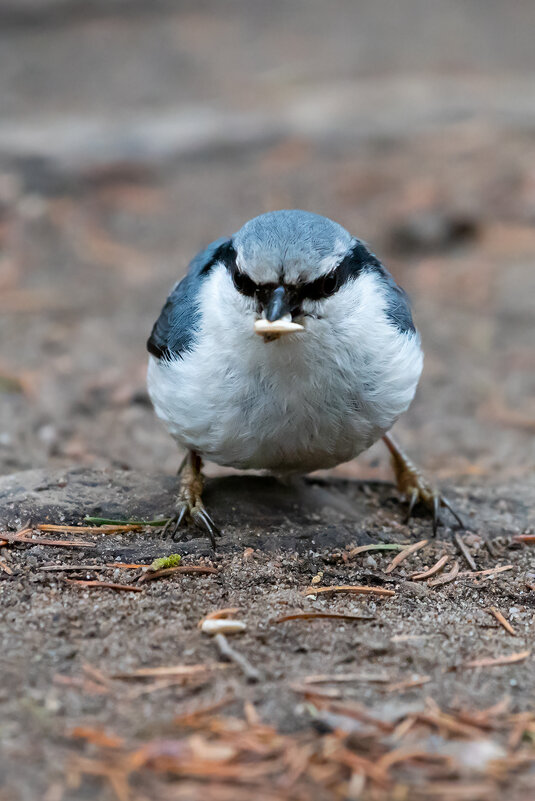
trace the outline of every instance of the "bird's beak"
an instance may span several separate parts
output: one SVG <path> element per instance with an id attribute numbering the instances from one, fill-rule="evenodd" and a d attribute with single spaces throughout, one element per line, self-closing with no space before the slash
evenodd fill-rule
<path id="1" fill-rule="evenodd" d="M 279 286 L 272 293 L 265 306 L 264 317 L 256 321 L 254 325 L 254 332 L 264 337 L 265 341 L 270 341 L 278 338 L 284 334 L 293 333 L 305 330 L 303 326 L 292 321 L 291 311 L 286 292 L 284 287 Z"/>

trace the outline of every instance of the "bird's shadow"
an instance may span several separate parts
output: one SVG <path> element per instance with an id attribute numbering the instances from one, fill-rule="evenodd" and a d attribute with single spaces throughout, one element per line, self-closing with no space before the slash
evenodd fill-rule
<path id="1" fill-rule="evenodd" d="M 371 509 L 370 496 L 376 497 L 381 502 L 386 502 L 393 494 L 393 486 L 385 482 L 367 482 L 334 478 L 298 477 L 284 480 L 269 476 L 232 475 L 207 480 L 203 498 L 214 519 L 221 525 L 239 526 L 245 522 L 250 526 L 273 527 L 288 523 L 297 526 L 304 526 L 323 521 L 332 522 L 336 520 L 357 521 L 370 514 Z"/>

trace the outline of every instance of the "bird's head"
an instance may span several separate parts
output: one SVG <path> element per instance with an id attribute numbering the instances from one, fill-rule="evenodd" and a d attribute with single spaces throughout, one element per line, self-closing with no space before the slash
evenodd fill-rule
<path id="1" fill-rule="evenodd" d="M 269 361 L 291 360 L 300 353 L 304 361 L 320 352 L 337 361 L 342 353 L 355 352 L 355 346 L 368 361 L 403 345 L 405 334 L 410 340 L 416 334 L 407 297 L 388 272 L 363 242 L 329 219 L 299 210 L 269 212 L 250 220 L 232 237 L 215 241 L 194 258 L 184 279 L 176 284 L 168 298 L 148 341 L 149 352 L 157 358 L 174 359 L 193 349 L 198 335 L 221 353 L 248 345 L 254 360 L 262 353 Z M 279 341 L 276 347 L 264 349 L 257 334 L 266 342 Z"/>
<path id="2" fill-rule="evenodd" d="M 358 245 L 368 254 L 367 249 L 338 224 L 324 217 L 303 211 L 289 210 L 268 213 L 255 218 L 246 223 L 221 250 L 221 258 L 227 270 L 227 282 L 231 287 L 234 304 L 249 317 L 252 330 L 267 342 L 292 334 L 304 336 L 314 319 L 328 318 L 332 305 L 332 298 L 352 279 L 356 278 L 357 264 L 351 255 L 354 247 Z"/>
<path id="3" fill-rule="evenodd" d="M 382 332 L 389 338 L 393 326 L 400 333 L 415 333 L 407 297 L 378 259 L 362 242 L 332 220 L 304 211 L 291 210 L 270 212 L 250 220 L 231 238 L 220 243 L 207 266 L 208 272 L 216 265 L 213 282 L 208 282 L 209 302 L 214 330 L 232 329 L 241 336 L 259 334 L 266 341 L 316 341 L 331 336 L 348 340 L 373 336 L 379 342 Z"/>

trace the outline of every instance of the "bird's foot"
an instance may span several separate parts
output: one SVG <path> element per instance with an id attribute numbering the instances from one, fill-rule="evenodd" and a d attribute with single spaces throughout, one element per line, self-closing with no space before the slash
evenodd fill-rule
<path id="1" fill-rule="evenodd" d="M 432 514 L 433 522 L 433 535 L 436 535 L 438 525 L 442 523 L 439 511 L 442 507 L 448 510 L 460 526 L 464 529 L 464 522 L 449 501 L 413 464 L 409 463 L 401 473 L 396 476 L 398 489 L 408 502 L 407 512 L 405 522 L 408 523 L 416 506 L 420 504 L 427 508 Z"/>
<path id="2" fill-rule="evenodd" d="M 465 527 L 463 520 L 448 500 L 421 472 L 407 455 L 389 435 L 382 437 L 390 451 L 398 490 L 408 501 L 406 521 L 408 523 L 415 507 L 419 504 L 424 505 L 433 515 L 433 534 L 436 535 L 437 527 L 442 521 L 439 514 L 441 508 L 447 509 L 455 519 L 461 528 Z"/>
<path id="3" fill-rule="evenodd" d="M 214 549 L 216 545 L 216 536 L 221 536 L 221 532 L 207 511 L 202 500 L 202 493 L 204 481 L 201 471 L 202 462 L 199 456 L 193 452 L 188 455 L 182 470 L 179 491 L 175 505 L 175 512 L 165 525 L 163 534 L 170 534 L 173 540 L 178 541 L 184 538 L 185 532 L 180 529 L 185 524 L 191 522 L 206 532 Z"/>
<path id="4" fill-rule="evenodd" d="M 221 536 L 221 532 L 205 508 L 201 498 L 182 499 L 181 494 L 177 499 L 175 506 L 176 511 L 168 521 L 164 529 L 164 534 L 169 533 L 174 541 L 179 541 L 184 539 L 186 535 L 186 531 L 181 529 L 182 525 L 192 522 L 199 528 L 205 531 L 214 549 L 216 546 L 216 537 Z"/>

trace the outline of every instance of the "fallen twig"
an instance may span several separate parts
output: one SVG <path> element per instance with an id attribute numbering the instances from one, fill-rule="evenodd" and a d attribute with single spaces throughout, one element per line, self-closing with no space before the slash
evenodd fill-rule
<path id="1" fill-rule="evenodd" d="M 306 676 L 302 681 L 304 685 L 327 683 L 344 683 L 356 681 L 374 683 L 387 683 L 391 681 L 391 677 L 377 673 L 372 674 L 366 673 L 342 673 L 340 674 L 321 674 Z"/>
<path id="2" fill-rule="evenodd" d="M 426 639 L 431 635 L 423 634 L 401 634 L 397 635 L 394 635 L 390 638 L 392 642 L 396 643 L 399 642 L 405 642 L 415 640 L 419 640 Z"/>
<path id="3" fill-rule="evenodd" d="M 19 542 L 28 544 L 39 545 L 44 545 L 54 547 L 78 547 L 91 548 L 96 547 L 94 543 L 78 540 L 67 541 L 63 540 L 53 540 L 43 537 L 35 537 L 27 536 L 27 534 L 32 532 L 32 528 L 27 528 L 13 534 L 3 531 L 1 537 L 11 543 L 15 543 Z"/>
<path id="4" fill-rule="evenodd" d="M 428 675 L 424 676 L 420 676 L 409 679 L 403 680 L 389 684 L 382 689 L 387 692 L 398 692 L 422 686 L 432 680 L 432 677 Z"/>
<path id="5" fill-rule="evenodd" d="M 392 738 L 394 741 L 398 741 L 404 738 L 413 727 L 417 721 L 416 715 L 409 715 L 402 720 L 396 727 L 392 734 Z"/>
<path id="6" fill-rule="evenodd" d="M 389 782 L 386 772 L 377 767 L 376 763 L 370 759 L 357 754 L 348 748 L 341 748 L 332 755 L 332 759 L 339 762 L 351 770 L 353 774 L 362 774 L 373 781 L 384 789 L 388 788 Z"/>
<path id="7" fill-rule="evenodd" d="M 227 639 L 224 634 L 220 633 L 214 636 L 214 641 L 222 657 L 227 660 L 234 663 L 242 670 L 248 681 L 253 682 L 258 682 L 261 678 L 261 674 L 256 668 L 252 666 L 244 656 L 231 647 Z"/>
<path id="8" fill-rule="evenodd" d="M 425 571 L 414 574 L 411 576 L 411 580 L 415 581 L 419 580 L 423 580 L 429 578 L 437 573 L 444 567 L 450 557 L 445 553 L 432 567 Z"/>
<path id="9" fill-rule="evenodd" d="M 450 781 L 424 782 L 420 785 L 414 788 L 412 798 L 415 801 L 431 801 L 431 799 L 438 799 L 438 801 L 473 801 L 486 801 L 494 796 L 495 787 L 490 781 L 472 782 L 466 782 L 460 783 L 458 779 Z"/>
<path id="10" fill-rule="evenodd" d="M 103 569 L 107 566 L 103 565 L 94 565 L 84 564 L 82 565 L 50 565 L 38 566 L 40 571 L 54 572 L 85 571 L 94 571 Z"/>
<path id="11" fill-rule="evenodd" d="M 208 684 L 212 681 L 212 676 L 208 672 L 191 676 L 179 676 L 157 679 L 139 684 L 128 689 L 125 696 L 132 702 L 144 696 L 178 687 L 182 688 L 186 686 L 191 690 L 199 688 Z"/>
<path id="12" fill-rule="evenodd" d="M 335 586 L 315 587 L 310 587 L 306 589 L 304 594 L 307 596 L 318 594 L 342 593 L 345 592 L 352 594 L 375 594 L 385 596 L 393 596 L 396 594 L 394 590 L 389 590 L 384 588 L 354 585 L 333 585 Z"/>
<path id="13" fill-rule="evenodd" d="M 396 556 L 385 569 L 384 573 L 390 573 L 394 570 L 409 556 L 415 553 L 426 545 L 428 544 L 429 540 L 425 539 L 407 547 Z"/>
<path id="14" fill-rule="evenodd" d="M 202 719 L 211 715 L 225 706 L 235 699 L 235 694 L 231 691 L 226 691 L 226 694 L 221 698 L 207 705 L 195 707 L 184 712 L 175 717 L 173 721 L 174 725 L 183 727 L 190 726 L 197 726 Z"/>
<path id="15" fill-rule="evenodd" d="M 467 710 L 461 709 L 456 711 L 456 716 L 460 721 L 480 728 L 487 731 L 498 729 L 501 725 L 495 718 L 502 715 L 508 710 L 511 700 L 511 696 L 506 696 L 489 708 L 481 710 Z"/>
<path id="16" fill-rule="evenodd" d="M 130 570 L 135 569 L 147 568 L 148 564 L 130 563 L 108 563 L 92 565 L 90 564 L 75 565 L 50 565 L 40 566 L 38 570 L 57 572 L 82 571 L 96 571 L 108 569 L 126 569 Z"/>
<path id="17" fill-rule="evenodd" d="M 12 575 L 13 571 L 12 570 L 3 559 L 0 559 L 0 569 L 2 570 L 9 575 Z"/>
<path id="18" fill-rule="evenodd" d="M 294 683 L 290 683 L 288 686 L 293 692 L 306 695 L 307 700 L 314 700 L 315 698 L 323 700 L 337 700 L 342 699 L 343 695 L 340 689 L 332 687 L 320 688 L 322 689 L 313 688 L 309 685 Z"/>
<path id="19" fill-rule="evenodd" d="M 155 580 L 166 576 L 178 573 L 179 574 L 218 574 L 218 569 L 210 567 L 190 565 L 192 566 L 183 566 L 167 568 L 155 571 L 148 571 L 139 578 L 139 583 L 142 583 Z"/>
<path id="20" fill-rule="evenodd" d="M 519 652 L 504 656 L 493 657 L 471 660 L 460 665 L 460 668 L 473 668 L 488 667 L 512 664 L 523 661 L 530 656 L 531 652 L 529 649 L 525 651 Z"/>
<path id="21" fill-rule="evenodd" d="M 504 566 L 487 569 L 483 570 L 475 571 L 466 571 L 459 573 L 459 577 L 466 577 L 489 576 L 493 576 L 494 574 L 498 574 L 502 572 L 509 571 L 515 567 L 512 565 L 504 565 Z"/>
<path id="22" fill-rule="evenodd" d="M 277 624 L 289 621 L 298 620 L 320 619 L 349 620 L 371 620 L 376 619 L 372 616 L 364 616 L 352 614 L 314 612 L 305 612 L 286 615 L 273 620 L 272 622 Z"/>
<path id="23" fill-rule="evenodd" d="M 128 771 L 126 767 L 119 758 L 116 759 L 116 766 L 111 764 L 109 759 L 105 760 L 92 760 L 77 755 L 75 758 L 71 758 L 69 765 L 69 775 L 72 779 L 74 783 L 79 783 L 81 775 L 89 775 L 104 779 L 108 782 L 112 790 L 117 801 L 129 801 L 132 797 L 130 790 L 128 779 Z M 113 757 L 117 757 L 115 753 Z"/>
<path id="24" fill-rule="evenodd" d="M 120 748 L 124 745 L 124 739 L 116 736 L 107 734 L 105 731 L 91 727 L 85 726 L 77 726 L 67 733 L 71 738 L 82 739 L 99 747 L 115 749 Z"/>
<path id="25" fill-rule="evenodd" d="M 466 545 L 463 539 L 458 532 L 454 534 L 454 540 L 460 552 L 463 556 L 472 570 L 475 571 L 477 570 L 477 566 Z"/>
<path id="26" fill-rule="evenodd" d="M 395 728 L 393 724 L 376 716 L 371 714 L 364 706 L 356 703 L 346 702 L 342 704 L 334 702 L 327 702 L 321 704 L 321 707 L 327 709 L 332 712 L 343 716 L 350 717 L 363 722 L 371 724 L 384 733 L 389 734 L 393 732 Z"/>
<path id="27" fill-rule="evenodd" d="M 185 678 L 214 670 L 225 669 L 229 666 L 222 663 L 187 665 L 163 666 L 148 668 L 140 668 L 128 673 L 118 673 L 110 675 L 110 679 L 127 680 L 148 678 L 169 677 L 185 677 Z"/>
<path id="28" fill-rule="evenodd" d="M 460 568 L 458 561 L 455 561 L 453 565 L 452 570 L 431 581 L 426 582 L 430 588 L 431 587 L 442 585 L 449 583 L 453 581 L 458 577 Z"/>
<path id="29" fill-rule="evenodd" d="M 512 636 L 516 636 L 516 633 L 511 625 L 504 616 L 497 608 L 492 606 L 488 610 L 489 613 L 493 615 L 500 625 Z"/>
<path id="30" fill-rule="evenodd" d="M 39 524 L 35 527 L 41 531 L 73 533 L 111 534 L 131 531 L 140 530 L 142 526 L 135 524 L 96 526 L 66 525 L 56 524 Z"/>
<path id="31" fill-rule="evenodd" d="M 480 729 L 474 726 L 460 722 L 454 717 L 443 712 L 437 706 L 436 711 L 434 707 L 432 709 L 423 713 L 418 713 L 416 717 L 418 721 L 437 727 L 439 729 L 444 729 L 455 735 L 460 736 L 468 737 L 472 739 L 480 735 Z"/>
<path id="32" fill-rule="evenodd" d="M 518 543 L 535 544 L 535 534 L 516 534 L 511 537 L 511 541 L 514 543 Z"/>
<path id="33" fill-rule="evenodd" d="M 143 591 L 141 587 L 132 585 L 125 585 L 117 583 L 94 580 L 85 580 L 64 578 L 63 581 L 70 584 L 86 587 L 117 590 L 120 591 L 141 592 Z"/>
<path id="34" fill-rule="evenodd" d="M 107 675 L 104 674 L 100 669 L 95 666 L 85 662 L 82 665 L 82 671 L 93 680 L 101 684 L 105 687 L 111 687 L 112 683 Z"/>
<path id="35" fill-rule="evenodd" d="M 508 747 L 512 750 L 516 750 L 523 738 L 532 717 L 532 713 L 528 712 L 522 712 L 515 715 L 512 715 L 510 719 L 514 724 L 512 729 L 509 734 L 508 741 Z"/>
<path id="36" fill-rule="evenodd" d="M 449 755 L 435 753 L 431 753 L 422 749 L 411 749 L 397 748 L 383 755 L 377 762 L 378 769 L 389 770 L 395 765 L 405 761 L 411 761 L 415 760 L 442 764 L 446 763 L 451 768 L 455 764 L 453 758 Z"/>

